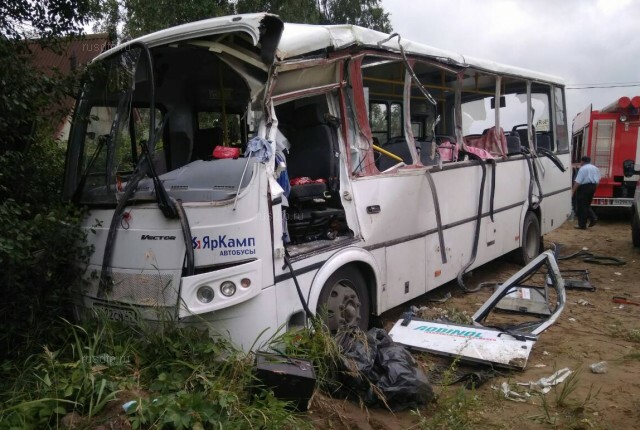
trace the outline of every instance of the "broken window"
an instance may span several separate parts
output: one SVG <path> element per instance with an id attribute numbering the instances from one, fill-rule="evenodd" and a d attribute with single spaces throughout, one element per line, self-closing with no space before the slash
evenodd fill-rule
<path id="1" fill-rule="evenodd" d="M 377 170 L 382 172 L 398 166 L 413 164 L 413 156 L 409 145 L 413 143 L 405 131 L 404 98 L 406 74 L 404 65 L 402 61 L 371 56 L 366 56 L 362 64 L 362 78 L 364 89 L 365 101 L 368 111 L 369 126 L 375 147 L 380 148 L 375 153 L 375 163 Z"/>

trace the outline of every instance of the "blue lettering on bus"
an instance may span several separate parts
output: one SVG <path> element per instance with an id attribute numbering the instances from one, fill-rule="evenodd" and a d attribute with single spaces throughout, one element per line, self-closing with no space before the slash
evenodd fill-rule
<path id="1" fill-rule="evenodd" d="M 249 248 L 255 248 L 256 244 L 256 241 L 254 237 L 235 238 L 228 238 L 227 235 L 209 236 L 208 235 L 201 238 L 196 237 L 192 237 L 192 243 L 193 249 L 204 249 L 215 250 L 220 249 L 220 256 L 233 255 L 255 255 L 255 249 L 246 249 Z"/>

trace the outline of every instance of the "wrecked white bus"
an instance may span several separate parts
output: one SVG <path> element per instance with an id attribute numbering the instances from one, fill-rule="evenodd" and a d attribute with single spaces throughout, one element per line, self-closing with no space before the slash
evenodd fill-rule
<path id="1" fill-rule="evenodd" d="M 551 76 L 466 57 L 352 25 L 323 26 L 286 24 L 271 14 L 250 14 L 216 18 L 175 27 L 136 39 L 103 53 L 94 61 L 76 109 L 67 155 L 65 194 L 73 201 L 90 209 L 84 225 L 94 250 L 76 309 L 80 318 L 98 310 L 117 320 L 171 318 L 185 325 L 204 324 L 246 349 L 265 341 L 277 331 L 303 326 L 309 314 L 320 312 L 331 330 L 356 325 L 366 329 L 371 317 L 457 278 L 464 289 L 463 273 L 512 251 L 525 263 L 539 255 L 542 235 L 560 226 L 570 213 L 570 156 L 562 81 Z"/>

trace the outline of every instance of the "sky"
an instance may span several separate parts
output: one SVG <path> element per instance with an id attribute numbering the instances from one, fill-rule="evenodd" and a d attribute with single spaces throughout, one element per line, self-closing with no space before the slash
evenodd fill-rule
<path id="1" fill-rule="evenodd" d="M 640 83 L 640 1 L 636 0 L 381 0 L 385 11 L 389 12 L 393 29 L 404 38 L 442 49 L 561 77 L 568 86 L 579 84 L 599 84 Z M 621 97 L 640 95 L 640 85 L 633 87 L 566 90 L 568 124 L 591 103 L 596 110 L 602 108 Z"/>

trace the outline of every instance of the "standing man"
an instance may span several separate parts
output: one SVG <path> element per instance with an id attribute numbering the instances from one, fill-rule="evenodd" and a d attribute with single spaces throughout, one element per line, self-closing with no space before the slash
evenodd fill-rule
<path id="1" fill-rule="evenodd" d="M 598 183 L 600 179 L 600 172 L 598 168 L 591 164 L 591 158 L 584 155 L 581 159 L 581 165 L 576 176 L 572 189 L 572 193 L 576 199 L 576 207 L 578 219 L 578 225 L 574 228 L 581 229 L 587 229 L 587 220 L 590 220 L 588 227 L 594 226 L 598 220 L 596 215 L 591 207 L 591 203 Z"/>

